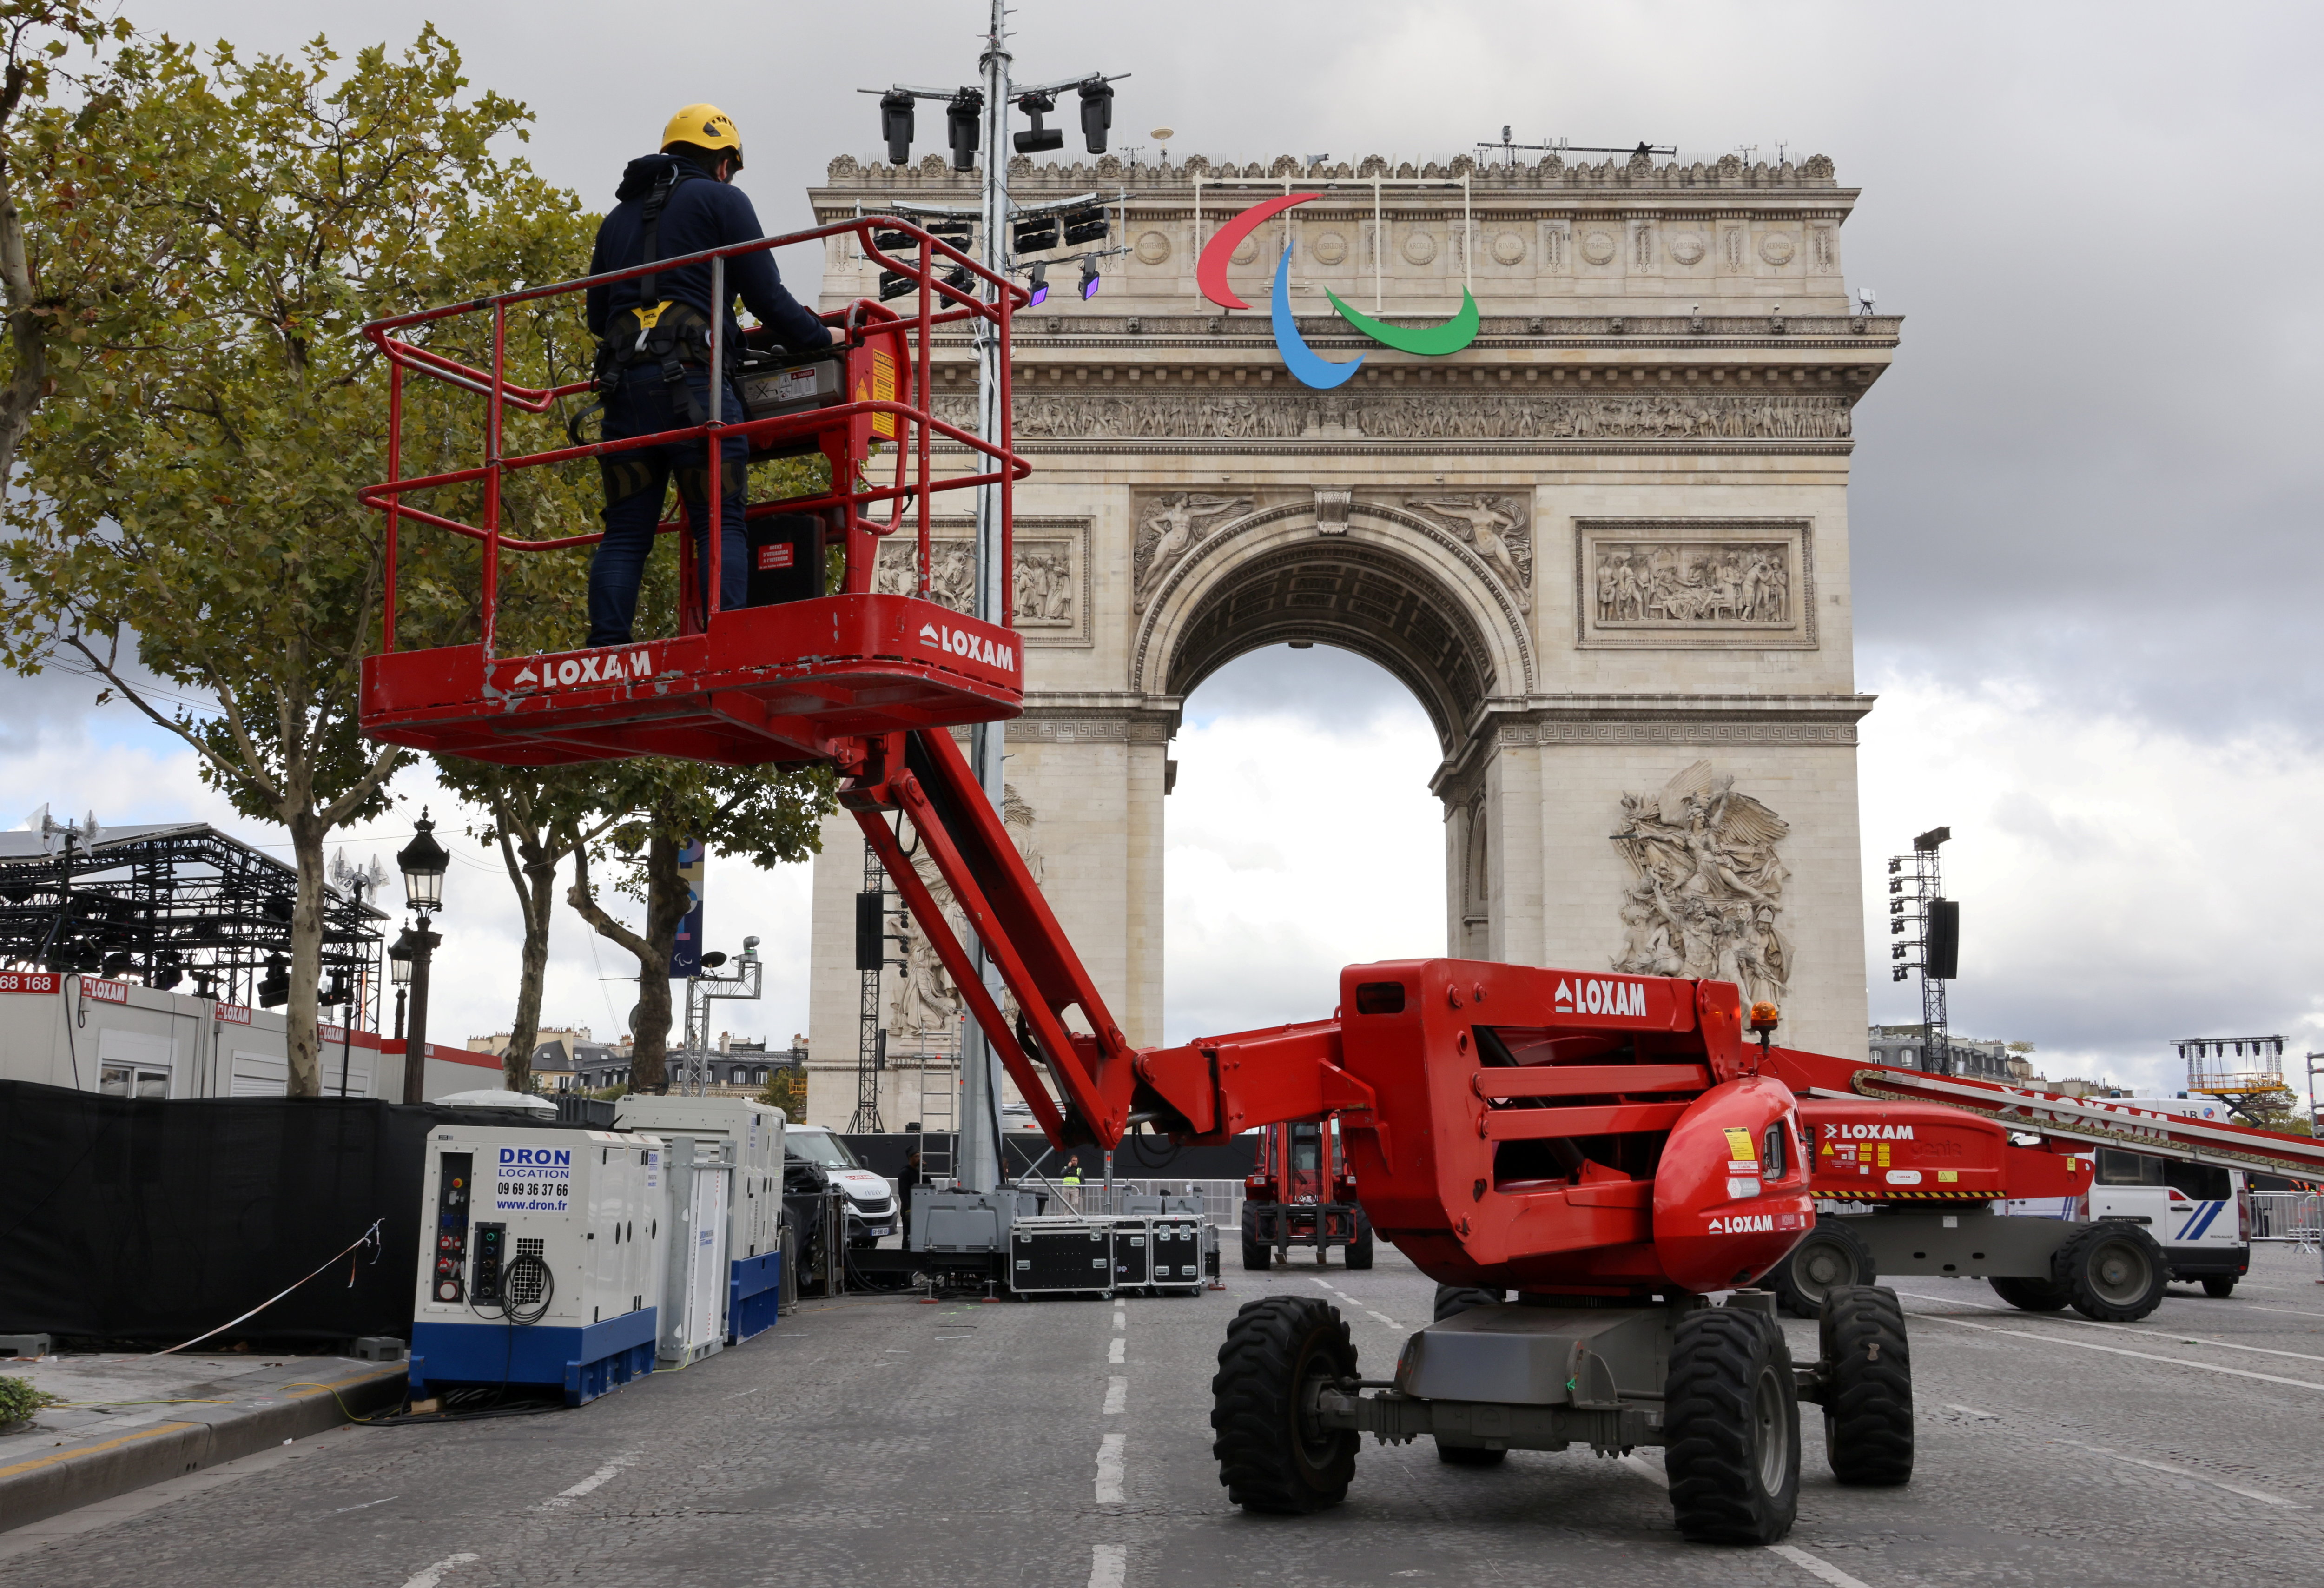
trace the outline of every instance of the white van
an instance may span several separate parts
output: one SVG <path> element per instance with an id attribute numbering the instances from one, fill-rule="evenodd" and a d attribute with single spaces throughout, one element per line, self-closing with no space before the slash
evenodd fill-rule
<path id="1" fill-rule="evenodd" d="M 2125 1149 L 2103 1148 L 2079 1156 L 2095 1162 L 2091 1190 L 2084 1196 L 2008 1201 L 2002 1210 L 2010 1214 L 2076 1220 L 2119 1219 L 2144 1226 L 2163 1251 L 2172 1281 L 2200 1284 L 2209 1296 L 2225 1298 L 2248 1269 L 2250 1259 L 2250 1206 L 2244 1172 L 2224 1167 L 2156 1157 Z"/>

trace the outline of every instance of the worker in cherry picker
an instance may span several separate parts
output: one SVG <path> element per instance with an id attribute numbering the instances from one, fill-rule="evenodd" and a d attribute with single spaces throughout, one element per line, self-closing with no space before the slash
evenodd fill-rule
<path id="1" fill-rule="evenodd" d="M 587 324 L 599 340 L 595 370 L 608 441 L 685 428 L 706 421 L 710 388 L 711 265 L 706 262 L 587 290 Z M 695 105 L 679 111 L 665 126 L 660 152 L 630 161 L 615 194 L 617 204 L 598 229 L 590 271 L 595 275 L 761 237 L 752 204 L 731 181 L 743 165 L 742 141 L 733 121 L 713 105 Z M 675 475 L 707 598 L 708 564 L 706 516 L 707 445 L 700 440 L 622 451 L 602 457 L 604 533 L 590 567 L 590 647 L 629 643 L 638 594 L 670 480 Z M 759 321 L 751 343 L 807 352 L 844 339 L 793 299 L 782 284 L 770 253 L 755 251 L 725 261 L 724 342 L 731 367 L 722 372 L 722 418 L 732 424 L 747 417 L 730 377 L 744 340 L 732 306 L 736 296 Z M 742 605 L 747 578 L 743 516 L 749 443 L 739 436 L 723 442 L 719 520 L 722 540 L 719 610 Z"/>

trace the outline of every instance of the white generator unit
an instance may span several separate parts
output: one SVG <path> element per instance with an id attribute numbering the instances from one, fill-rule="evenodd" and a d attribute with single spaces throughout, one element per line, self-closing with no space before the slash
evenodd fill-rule
<path id="1" fill-rule="evenodd" d="M 658 1310 L 665 1282 L 666 1176 L 664 1144 L 654 1135 L 463 1123 L 440 1125 L 429 1135 L 420 1213 L 422 1231 L 408 1376 L 415 1400 L 468 1386 L 560 1389 L 567 1405 L 578 1405 L 654 1369 Z"/>
<path id="2" fill-rule="evenodd" d="M 785 1114 L 778 1108 L 739 1097 L 632 1095 L 616 1103 L 616 1128 L 668 1138 L 682 1134 L 705 1140 L 706 1144 L 732 1143 L 734 1153 L 724 1255 L 726 1269 L 724 1339 L 732 1345 L 762 1332 L 778 1321 L 784 1262 L 781 1243 Z"/>

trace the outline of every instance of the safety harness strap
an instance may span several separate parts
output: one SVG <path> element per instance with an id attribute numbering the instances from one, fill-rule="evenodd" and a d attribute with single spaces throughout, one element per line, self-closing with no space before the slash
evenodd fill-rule
<path id="1" fill-rule="evenodd" d="M 638 279 L 639 297 L 636 308 L 622 312 L 634 316 L 638 326 L 634 339 L 627 338 L 627 326 L 609 324 L 607 336 L 598 345 L 593 373 L 599 398 L 568 420 L 567 435 L 573 445 L 586 445 L 580 429 L 590 414 L 602 411 L 629 369 L 642 364 L 658 364 L 673 413 L 682 414 L 687 427 L 706 423 L 707 415 L 687 377 L 686 335 L 700 319 L 688 305 L 657 298 L 658 272 L 650 272 Z M 651 265 L 660 261 L 659 223 L 674 188 L 685 178 L 696 174 L 675 162 L 659 176 L 641 206 L 641 263 Z"/>

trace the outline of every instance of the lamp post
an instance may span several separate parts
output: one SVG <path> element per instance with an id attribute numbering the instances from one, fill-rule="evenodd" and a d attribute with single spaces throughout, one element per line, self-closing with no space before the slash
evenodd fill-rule
<path id="1" fill-rule="evenodd" d="M 434 825 L 424 808 L 412 841 L 396 855 L 403 877 L 408 906 L 418 914 L 417 926 L 403 935 L 410 945 L 410 1008 L 405 1042 L 403 1103 L 423 1102 L 430 963 L 433 950 L 442 940 L 429 929 L 429 916 L 442 908 L 442 888 L 450 856 L 432 836 Z"/>
<path id="2" fill-rule="evenodd" d="M 407 925 L 398 938 L 386 951 L 392 981 L 395 988 L 394 1039 L 401 1043 L 405 1034 L 405 1008 L 407 990 L 411 979 L 415 951 L 411 928 Z"/>

